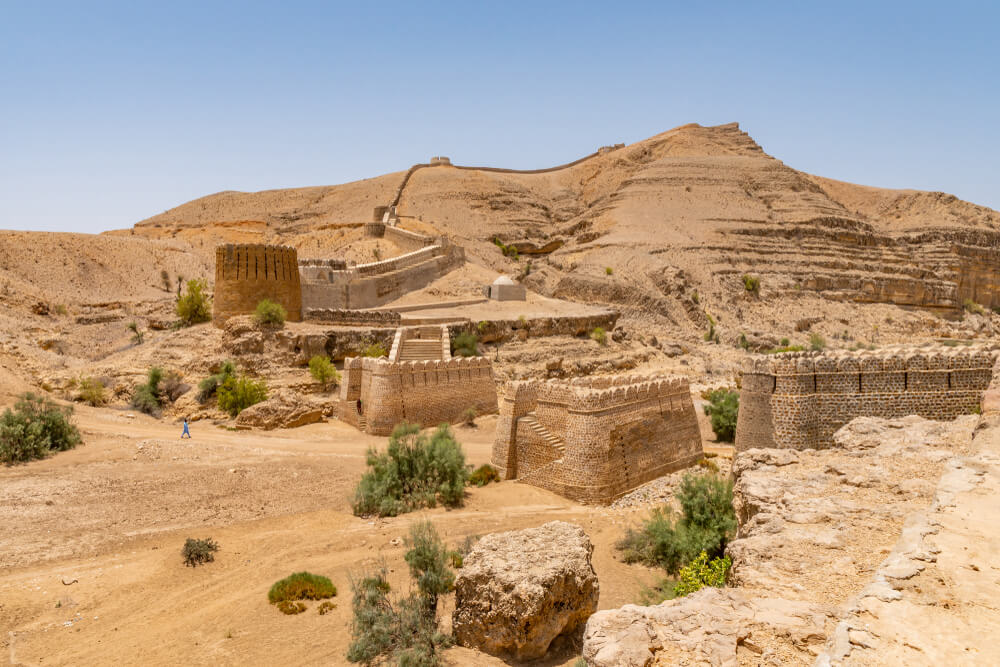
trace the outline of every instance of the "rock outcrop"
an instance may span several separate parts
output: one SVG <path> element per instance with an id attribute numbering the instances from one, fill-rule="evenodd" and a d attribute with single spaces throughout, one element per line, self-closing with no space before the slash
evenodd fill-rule
<path id="1" fill-rule="evenodd" d="M 536 528 L 492 534 L 482 538 L 468 555 L 456 581 L 456 608 L 453 618 L 453 630 L 458 643 L 492 654 L 518 660 L 527 660 L 542 657 L 557 637 L 571 635 L 578 631 L 597 608 L 600 587 L 591 563 L 593 547 L 588 537 L 580 527 L 556 520 Z"/>
<path id="2" fill-rule="evenodd" d="M 268 430 L 279 428 L 291 428 L 321 421 L 323 420 L 324 406 L 319 402 L 309 398 L 300 396 L 288 390 L 279 390 L 273 396 L 262 402 L 249 407 L 242 411 L 237 419 L 237 425 L 243 427 L 250 427 Z"/>

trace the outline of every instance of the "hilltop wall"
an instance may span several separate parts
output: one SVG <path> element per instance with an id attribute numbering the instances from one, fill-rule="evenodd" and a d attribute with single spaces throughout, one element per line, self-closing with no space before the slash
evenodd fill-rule
<path id="1" fill-rule="evenodd" d="M 480 415 L 497 412 L 497 394 L 490 361 L 482 356 L 438 361 L 418 361 L 392 362 L 384 358 L 349 358 L 345 360 L 341 389 L 340 419 L 374 435 L 389 435 L 398 423 L 406 421 L 428 427 L 459 421 L 466 410 L 471 407 Z M 361 400 L 361 413 L 356 407 Z"/>
<path id="2" fill-rule="evenodd" d="M 576 501 L 587 503 L 608 503 L 650 480 L 696 463 L 703 455 L 698 425 L 687 379 L 676 377 L 615 376 L 608 378 L 581 378 L 570 381 L 521 381 L 508 383 L 503 391 L 493 453 L 493 463 L 505 479 L 514 479 L 547 489 Z"/>
<path id="3" fill-rule="evenodd" d="M 231 316 L 252 313 L 260 301 L 266 298 L 281 304 L 287 310 L 287 320 L 301 321 L 302 295 L 296 249 L 291 247 L 256 244 L 246 245 L 227 244 L 216 248 L 216 270 L 213 312 L 213 321 L 218 327 Z"/>
<path id="4" fill-rule="evenodd" d="M 962 350 L 942 348 L 900 348 L 874 353 L 790 353 L 750 358 L 745 362 L 742 373 L 739 414 L 736 435 L 736 449 L 767 448 L 815 449 L 830 447 L 834 432 L 856 416 L 872 416 L 890 418 L 917 415 L 930 419 L 947 420 L 976 411 L 991 380 L 996 352 L 981 348 Z"/>

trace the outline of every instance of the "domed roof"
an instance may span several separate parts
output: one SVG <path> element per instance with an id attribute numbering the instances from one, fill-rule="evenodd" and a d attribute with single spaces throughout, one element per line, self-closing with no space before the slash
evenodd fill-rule
<path id="1" fill-rule="evenodd" d="M 505 275 L 500 275 L 495 281 L 494 279 L 493 285 L 514 285 L 516 284 L 512 279 Z"/>

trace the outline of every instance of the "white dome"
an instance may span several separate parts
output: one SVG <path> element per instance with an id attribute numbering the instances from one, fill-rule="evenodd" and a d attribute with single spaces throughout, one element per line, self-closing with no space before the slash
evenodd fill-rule
<path id="1" fill-rule="evenodd" d="M 512 279 L 504 275 L 500 275 L 493 283 L 493 285 L 514 285 L 516 284 Z"/>

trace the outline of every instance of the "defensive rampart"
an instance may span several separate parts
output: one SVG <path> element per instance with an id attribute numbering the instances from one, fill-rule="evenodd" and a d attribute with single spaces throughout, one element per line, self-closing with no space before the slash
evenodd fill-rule
<path id="1" fill-rule="evenodd" d="M 213 315 L 213 322 L 219 327 L 231 316 L 252 313 L 260 301 L 266 298 L 281 304 L 287 310 L 287 319 L 297 321 L 301 319 L 302 305 L 302 294 L 296 250 L 292 247 L 265 245 L 239 245 L 227 244 L 216 248 L 216 270 Z"/>
<path id="2" fill-rule="evenodd" d="M 607 503 L 648 481 L 696 463 L 703 455 L 697 419 L 686 378 L 665 376 L 617 376 L 606 378 L 581 378 L 570 381 L 520 381 L 508 383 L 503 390 L 492 460 L 505 479 L 515 479 L 538 486 L 583 503 Z"/>
<path id="3" fill-rule="evenodd" d="M 315 321 L 339 326 L 398 327 L 402 319 L 399 313 L 390 311 L 353 310 L 346 309 L 304 309 L 303 316 L 305 320 Z"/>
<path id="4" fill-rule="evenodd" d="M 877 352 L 795 353 L 752 357 L 745 362 L 742 372 L 740 404 L 735 443 L 738 451 L 754 448 L 779 448 L 808 449 L 830 447 L 834 432 L 855 417 L 868 416 L 895 418 L 912 415 L 938 420 L 950 420 L 977 410 L 984 392 L 990 383 L 997 352 L 983 348 L 936 348 L 896 348 Z"/>
<path id="5" fill-rule="evenodd" d="M 473 407 L 479 415 L 497 411 L 496 389 L 490 360 L 480 357 L 444 360 L 392 362 L 384 358 L 349 358 L 345 360 L 341 388 L 340 419 L 372 435 L 389 435 L 397 423 L 407 421 L 427 428 L 442 423 L 459 421 L 466 410 Z"/>

